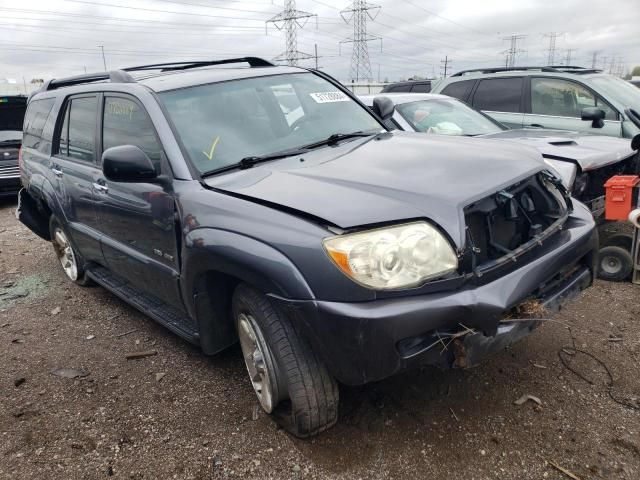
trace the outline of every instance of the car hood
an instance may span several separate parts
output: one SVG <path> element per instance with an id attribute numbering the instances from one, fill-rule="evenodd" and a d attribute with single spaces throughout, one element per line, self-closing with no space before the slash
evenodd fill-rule
<path id="1" fill-rule="evenodd" d="M 515 144 L 467 138 L 455 138 L 398 132 L 345 142 L 335 147 L 322 148 L 304 155 L 304 162 L 299 156 L 261 164 L 247 170 L 242 170 L 207 178 L 205 184 L 220 191 L 318 218 L 344 229 L 426 217 L 444 228 L 459 246 L 464 243 L 463 207 L 492 194 L 545 168 L 539 153 Z"/>
<path id="2" fill-rule="evenodd" d="M 515 129 L 482 136 L 482 138 L 505 139 L 535 148 L 546 158 L 550 159 L 571 161 L 577 163 L 583 172 L 593 170 L 616 163 L 634 154 L 631 145 L 630 140 L 598 135 L 585 135 L 569 131 L 534 129 Z"/>

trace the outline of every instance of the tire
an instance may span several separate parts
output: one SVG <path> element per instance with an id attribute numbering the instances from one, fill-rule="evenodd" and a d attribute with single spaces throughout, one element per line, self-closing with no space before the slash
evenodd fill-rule
<path id="1" fill-rule="evenodd" d="M 249 286 L 242 284 L 235 289 L 232 305 L 233 314 L 248 372 L 262 408 L 273 416 L 284 429 L 296 437 L 304 438 L 316 435 L 334 425 L 338 417 L 339 392 L 337 384 L 311 347 L 309 342 L 289 319 L 273 305 L 269 298 Z M 254 346 L 247 339 L 247 324 L 254 329 Z M 262 367 L 265 371 L 255 382 L 257 367 Z M 264 361 L 262 365 L 256 366 L 256 358 Z"/>
<path id="2" fill-rule="evenodd" d="M 610 281 L 621 282 L 627 280 L 633 271 L 633 260 L 629 251 L 617 246 L 607 246 L 599 250 L 599 270 L 598 275 L 601 279 Z"/>
<path id="3" fill-rule="evenodd" d="M 616 233 L 603 240 L 604 246 L 609 247 L 609 246 L 618 247 L 626 250 L 631 252 L 633 245 L 633 235 L 625 233 Z"/>
<path id="4" fill-rule="evenodd" d="M 62 269 L 68 279 L 81 286 L 91 286 L 95 284 L 86 274 L 84 270 L 84 262 L 82 258 L 73 246 L 66 231 L 63 228 L 60 221 L 52 214 L 49 224 L 51 239 L 56 255 L 61 264 Z"/>

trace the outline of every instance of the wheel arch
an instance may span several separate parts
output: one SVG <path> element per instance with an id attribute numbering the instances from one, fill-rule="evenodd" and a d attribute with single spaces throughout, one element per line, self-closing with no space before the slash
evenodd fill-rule
<path id="1" fill-rule="evenodd" d="M 184 250 L 181 286 L 188 312 L 197 320 L 202 350 L 207 354 L 214 354 L 237 342 L 237 336 L 231 312 L 231 302 L 234 289 L 239 283 L 245 283 L 263 293 L 294 299 L 313 299 L 314 295 L 300 271 L 295 266 L 282 252 L 256 239 L 232 232 L 214 229 L 197 229 L 187 233 Z"/>

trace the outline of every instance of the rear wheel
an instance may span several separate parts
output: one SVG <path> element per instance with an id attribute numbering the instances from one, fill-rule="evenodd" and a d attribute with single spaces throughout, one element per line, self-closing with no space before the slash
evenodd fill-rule
<path id="1" fill-rule="evenodd" d="M 631 274 L 633 270 L 633 260 L 629 251 L 623 248 L 615 246 L 608 246 L 603 248 L 599 252 L 599 270 L 598 277 L 604 280 L 621 282 L 626 280 Z"/>
<path id="2" fill-rule="evenodd" d="M 285 315 L 277 310 L 267 297 L 246 285 L 239 285 L 236 290 L 233 299 L 233 313 L 245 362 L 253 388 L 263 409 L 274 417 L 283 428 L 297 437 L 309 437 L 329 428 L 337 422 L 339 393 L 337 384 L 311 347 L 308 341 Z"/>
<path id="3" fill-rule="evenodd" d="M 83 286 L 88 286 L 94 283 L 87 277 L 82 266 L 82 259 L 74 249 L 70 241 L 68 236 L 57 219 L 53 215 L 50 220 L 50 230 L 51 240 L 57 257 L 67 278 L 77 284 Z"/>

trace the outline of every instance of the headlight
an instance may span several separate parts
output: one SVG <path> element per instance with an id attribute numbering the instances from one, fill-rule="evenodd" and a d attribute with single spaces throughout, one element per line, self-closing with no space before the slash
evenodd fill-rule
<path id="1" fill-rule="evenodd" d="M 359 284 L 373 289 L 392 289 L 407 288 L 419 285 L 428 280 L 443 276 L 456 270 L 458 265 L 457 256 L 449 242 L 437 229 L 425 222 L 416 222 L 397 226 L 338 236 L 325 239 L 323 243 L 327 252 L 339 269 Z"/>

